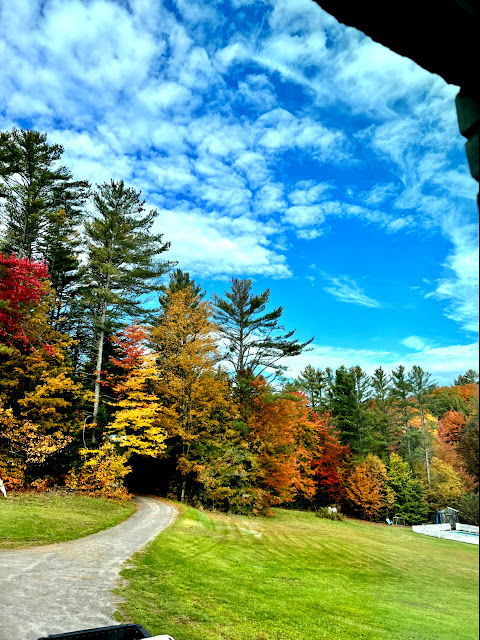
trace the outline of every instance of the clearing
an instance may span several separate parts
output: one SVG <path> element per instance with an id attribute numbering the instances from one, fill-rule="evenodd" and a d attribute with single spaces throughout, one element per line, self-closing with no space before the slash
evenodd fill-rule
<path id="1" fill-rule="evenodd" d="M 317 518 L 311 513 L 277 510 L 274 518 L 234 517 L 182 508 L 182 517 L 133 559 L 133 567 L 124 569 L 122 574 L 130 583 L 121 593 L 125 600 L 122 616 L 144 625 L 152 633 L 169 633 L 177 640 L 383 640 L 449 640 L 458 636 L 465 640 L 478 640 L 478 549 L 470 545 L 416 535 L 408 528 L 386 526 L 352 520 L 337 522 Z"/>

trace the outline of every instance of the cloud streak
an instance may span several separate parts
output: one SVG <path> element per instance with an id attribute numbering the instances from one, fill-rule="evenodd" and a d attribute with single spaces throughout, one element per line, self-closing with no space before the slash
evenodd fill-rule
<path id="1" fill-rule="evenodd" d="M 353 279 L 347 276 L 331 277 L 333 276 L 324 276 L 330 282 L 330 286 L 324 287 L 325 291 L 333 296 L 341 302 L 372 308 L 384 308 L 384 304 L 368 296 L 358 285 Z"/>

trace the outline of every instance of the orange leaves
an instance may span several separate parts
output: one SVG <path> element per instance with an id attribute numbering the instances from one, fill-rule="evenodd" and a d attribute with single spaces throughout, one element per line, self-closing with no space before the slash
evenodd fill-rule
<path id="1" fill-rule="evenodd" d="M 376 455 L 368 454 L 364 462 L 355 467 L 349 479 L 345 489 L 346 498 L 352 508 L 353 512 L 367 519 L 374 519 L 378 517 L 383 509 L 393 506 L 394 494 L 387 486 L 388 478 L 386 467 Z"/>
<path id="2" fill-rule="evenodd" d="M 299 495 L 312 499 L 315 493 L 315 484 L 312 462 L 321 452 L 318 433 L 319 424 L 308 409 L 306 398 L 301 394 L 295 394 L 295 398 L 272 395 L 265 380 L 257 378 L 252 384 L 255 390 L 252 414 L 249 421 L 251 446 L 256 455 L 258 466 L 258 477 L 256 483 L 264 490 L 257 508 L 266 509 L 270 506 L 292 501 Z"/>

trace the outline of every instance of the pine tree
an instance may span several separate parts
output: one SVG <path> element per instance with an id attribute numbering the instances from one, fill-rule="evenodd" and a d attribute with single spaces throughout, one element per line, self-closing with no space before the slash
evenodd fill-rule
<path id="1" fill-rule="evenodd" d="M 310 406 L 314 411 L 321 412 L 326 411 L 326 394 L 327 382 L 325 374 L 321 369 L 316 369 L 308 364 L 295 380 L 295 387 L 305 392 L 309 401 Z"/>
<path id="2" fill-rule="evenodd" d="M 153 210 L 145 214 L 144 202 L 140 200 L 140 194 L 133 189 L 125 187 L 124 183 L 112 181 L 98 186 L 93 198 L 95 217 L 85 223 L 88 257 L 83 273 L 83 305 L 90 317 L 96 336 L 95 398 L 93 408 L 93 423 L 96 423 L 100 403 L 101 375 L 103 360 L 105 334 L 114 332 L 121 317 L 142 318 L 147 313 L 142 305 L 142 296 L 158 289 L 160 278 L 171 265 L 167 262 L 158 260 L 158 256 L 167 250 L 170 245 L 162 241 L 162 234 L 152 234 L 151 229 L 157 213 Z"/>
<path id="3" fill-rule="evenodd" d="M 192 304 L 198 305 L 205 296 L 205 292 L 202 292 L 200 285 L 196 284 L 194 280 L 190 279 L 190 275 L 188 272 L 184 272 L 180 269 L 177 269 L 171 273 L 168 286 L 164 285 L 160 287 L 161 294 L 159 300 L 162 311 L 165 311 L 166 306 L 169 299 L 169 294 L 183 290 L 190 290 L 192 294 Z"/>
<path id="4" fill-rule="evenodd" d="M 469 384 L 474 384 L 479 385 L 479 376 L 478 372 L 470 368 L 465 374 L 457 376 L 459 377 L 454 380 L 454 386 L 463 386 Z"/>
<path id="5" fill-rule="evenodd" d="M 398 368 L 392 371 L 392 383 L 391 394 L 399 415 L 399 420 L 403 434 L 403 438 L 406 444 L 406 457 L 409 464 L 412 468 L 413 463 L 414 435 L 410 426 L 410 416 L 409 409 L 411 405 L 410 398 L 412 392 L 412 388 L 405 367 L 399 364 Z"/>
<path id="6" fill-rule="evenodd" d="M 373 393 L 373 406 L 371 410 L 372 421 L 379 436 L 379 448 L 381 452 L 381 457 L 385 459 L 389 448 L 392 444 L 392 409 L 393 399 L 391 393 L 391 380 L 389 375 L 380 367 L 375 370 L 371 380 L 371 385 Z"/>
<path id="7" fill-rule="evenodd" d="M 279 362 L 284 358 L 300 355 L 314 338 L 302 343 L 292 337 L 296 330 L 285 332 L 284 327 L 279 324 L 283 309 L 279 307 L 269 312 L 265 312 L 270 296 L 268 289 L 259 295 L 252 294 L 252 280 L 232 278 L 231 289 L 225 293 L 226 300 L 214 295 L 214 317 L 220 333 L 227 342 L 226 360 L 232 365 L 237 386 L 249 372 L 254 376 L 262 376 L 274 377 L 286 370 L 286 366 Z"/>
<path id="8" fill-rule="evenodd" d="M 73 181 L 71 172 L 65 166 L 57 166 L 64 150 L 61 145 L 47 143 L 47 135 L 36 131 L 15 129 L 0 134 L 0 214 L 5 227 L 5 236 L 1 248 L 8 253 L 13 252 L 20 257 L 41 259 L 47 262 L 52 286 L 56 293 L 56 303 L 51 312 L 51 318 L 56 324 L 65 312 L 72 297 L 77 276 L 79 247 L 80 241 L 78 230 L 83 218 L 83 209 L 90 185 L 85 181 Z"/>
<path id="9" fill-rule="evenodd" d="M 359 446 L 361 439 L 361 435 L 358 430 L 357 409 L 357 393 L 354 376 L 351 370 L 347 371 L 346 367 L 342 366 L 335 371 L 335 378 L 329 389 L 331 410 L 336 425 L 339 431 L 342 444 L 350 446 L 354 451 L 358 451 Z"/>

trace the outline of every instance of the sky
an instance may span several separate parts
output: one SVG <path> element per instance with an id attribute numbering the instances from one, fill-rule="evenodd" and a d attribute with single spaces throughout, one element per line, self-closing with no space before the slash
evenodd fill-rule
<path id="1" fill-rule="evenodd" d="M 224 294 L 232 277 L 250 278 L 257 293 L 269 288 L 272 307 L 284 306 L 283 324 L 304 342 L 314 335 L 311 351 L 288 361 L 292 377 L 308 364 L 321 368 L 360 365 L 370 373 L 380 365 L 386 369 L 417 364 L 432 372 L 439 384 L 452 384 L 454 376 L 478 365 L 478 272 L 477 183 L 471 178 L 456 118 L 454 99 L 459 89 L 334 19 L 311 0 L 238 0 L 197 2 L 190 0 L 0 0 L 0 131 L 22 126 L 48 133 L 48 141 L 64 145 L 63 161 L 78 179 L 87 179 L 94 185 L 115 178 L 141 191 L 148 205 L 159 212 L 154 227 L 172 244 L 168 256 L 210 293 Z"/>

